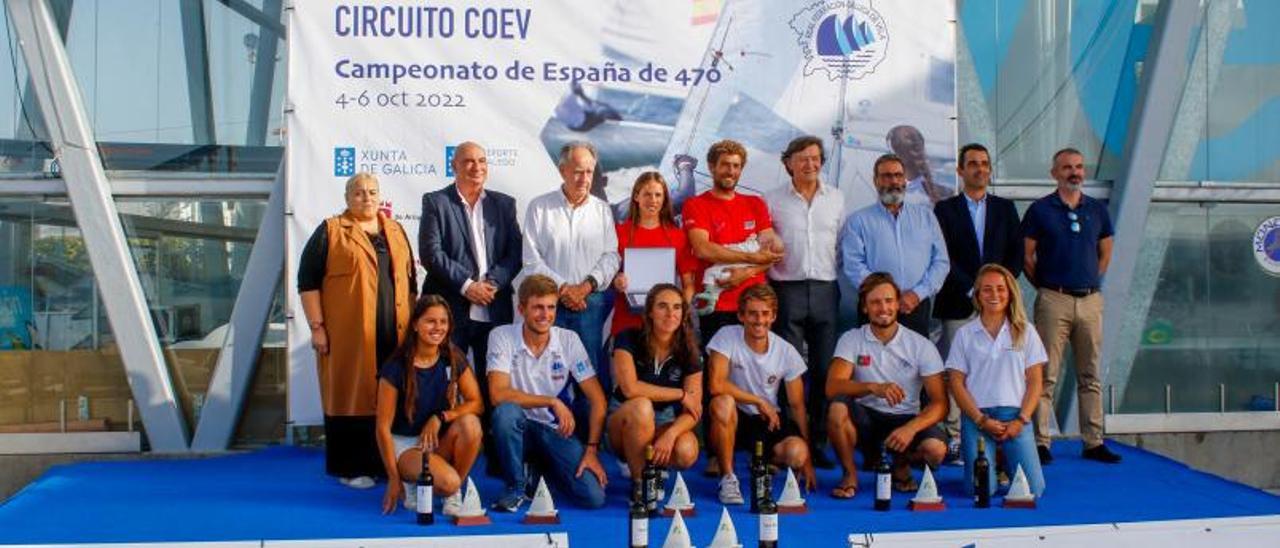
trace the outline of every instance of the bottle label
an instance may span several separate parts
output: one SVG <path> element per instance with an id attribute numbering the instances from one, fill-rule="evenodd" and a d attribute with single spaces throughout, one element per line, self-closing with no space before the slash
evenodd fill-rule
<path id="1" fill-rule="evenodd" d="M 891 476 L 888 474 L 877 474 L 876 493 L 876 500 L 889 500 L 891 497 Z"/>
<path id="2" fill-rule="evenodd" d="M 759 523 L 759 541 L 778 541 L 778 518 L 777 514 L 769 513 L 761 513 Z"/>
<path id="3" fill-rule="evenodd" d="M 648 519 L 631 519 L 631 531 L 630 546 L 648 546 Z"/>
<path id="4" fill-rule="evenodd" d="M 656 509 L 659 502 L 658 499 L 658 479 L 655 477 L 648 479 L 645 483 L 645 491 L 644 496 L 646 509 L 651 510 Z"/>
<path id="5" fill-rule="evenodd" d="M 416 503 L 416 509 L 418 513 L 428 514 L 432 512 L 432 498 L 433 486 L 428 486 L 418 485 L 416 491 L 417 498 Z"/>

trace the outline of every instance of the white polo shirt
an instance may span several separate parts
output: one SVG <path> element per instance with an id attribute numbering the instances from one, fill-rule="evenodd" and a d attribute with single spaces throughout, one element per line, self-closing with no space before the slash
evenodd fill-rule
<path id="1" fill-rule="evenodd" d="M 774 333 L 769 332 L 768 347 L 764 354 L 757 353 L 748 346 L 744 338 L 744 328 L 738 324 L 721 328 L 707 345 L 708 352 L 715 352 L 727 357 L 729 362 L 729 380 L 737 387 L 753 395 L 763 398 L 776 408 L 778 404 L 778 395 L 784 381 L 791 381 L 801 376 L 808 369 L 799 352 L 789 343 Z M 746 414 L 759 415 L 759 410 L 753 405 L 738 403 L 738 409 Z"/>
<path id="2" fill-rule="evenodd" d="M 578 336 L 573 331 L 552 326 L 548 344 L 540 356 L 535 357 L 523 339 L 521 323 L 498 326 L 491 331 L 488 341 L 487 370 L 510 374 L 512 388 L 531 395 L 558 397 L 567 402 L 571 400 L 568 396 L 568 382 L 571 377 L 580 383 L 595 376 L 595 371 Z M 530 420 L 554 426 L 556 422 L 554 414 L 547 408 L 531 408 L 523 410 Z"/>
<path id="3" fill-rule="evenodd" d="M 1029 322 L 1024 330 L 1021 348 L 1014 348 L 1008 320 L 1004 323 L 994 340 L 983 326 L 980 319 L 974 319 L 961 327 L 956 333 L 945 367 L 966 374 L 965 384 L 979 409 L 999 406 L 1020 407 L 1026 390 L 1025 369 L 1047 362 L 1047 353 L 1034 327 Z"/>
<path id="4" fill-rule="evenodd" d="M 943 373 L 944 364 L 934 345 L 927 339 L 911 330 L 899 325 L 896 333 L 888 344 L 883 344 L 876 338 L 869 324 L 844 333 L 837 342 L 834 357 L 853 363 L 853 380 L 864 383 L 879 383 L 892 382 L 903 390 L 905 398 L 895 406 L 890 406 L 884 398 L 870 394 L 857 398 L 859 404 L 883 413 L 899 415 L 917 415 L 920 411 L 920 394 L 924 377 Z"/>

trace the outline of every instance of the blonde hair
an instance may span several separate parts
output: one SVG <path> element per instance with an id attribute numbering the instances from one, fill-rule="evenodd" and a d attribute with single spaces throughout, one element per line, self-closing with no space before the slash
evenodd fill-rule
<path id="1" fill-rule="evenodd" d="M 374 175 L 368 172 L 359 172 L 349 178 L 345 183 L 344 195 L 349 194 L 356 185 L 362 182 L 368 181 L 372 181 L 375 185 L 379 185 L 379 181 Z"/>
<path id="2" fill-rule="evenodd" d="M 983 308 L 980 298 L 980 286 L 983 276 L 989 273 L 996 273 L 1000 275 L 1008 288 L 1008 304 L 1005 312 L 1005 316 L 1010 325 L 1010 333 L 1014 349 L 1021 349 L 1024 341 L 1024 335 L 1027 329 L 1028 323 L 1022 300 L 1021 289 L 1012 273 L 1001 265 L 994 263 L 989 263 L 982 266 L 976 274 L 972 300 L 974 308 L 981 314 Z"/>

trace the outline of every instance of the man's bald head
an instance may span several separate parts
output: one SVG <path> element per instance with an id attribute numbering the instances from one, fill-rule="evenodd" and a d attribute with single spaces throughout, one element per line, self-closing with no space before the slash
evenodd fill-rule
<path id="1" fill-rule="evenodd" d="M 466 141 L 461 143 L 455 148 L 452 163 L 456 182 L 461 186 L 472 188 L 481 188 L 487 179 L 487 159 L 484 147 L 474 142 Z"/>

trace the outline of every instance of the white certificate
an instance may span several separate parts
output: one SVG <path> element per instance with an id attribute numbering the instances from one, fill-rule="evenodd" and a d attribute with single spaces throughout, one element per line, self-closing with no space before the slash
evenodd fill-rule
<path id="1" fill-rule="evenodd" d="M 664 283 L 675 284 L 675 249 L 668 247 L 642 248 L 629 247 L 624 249 L 624 271 L 627 277 L 627 297 L 629 305 L 635 309 L 643 308 L 645 298 L 649 290 L 656 285 Z"/>

